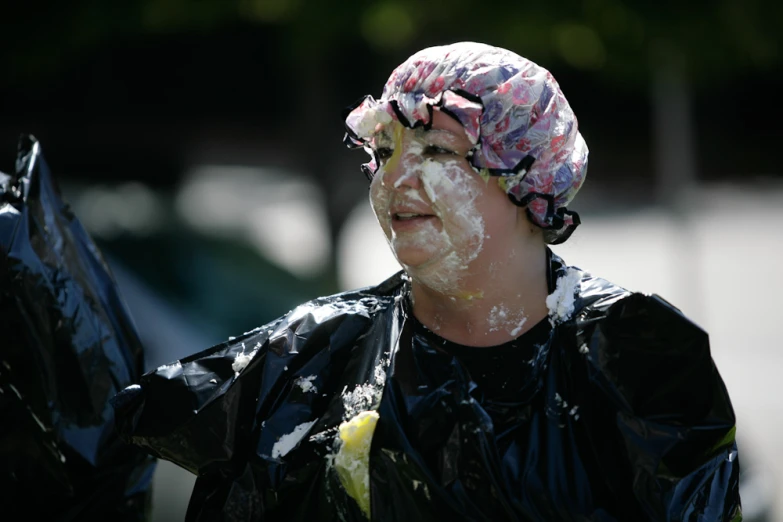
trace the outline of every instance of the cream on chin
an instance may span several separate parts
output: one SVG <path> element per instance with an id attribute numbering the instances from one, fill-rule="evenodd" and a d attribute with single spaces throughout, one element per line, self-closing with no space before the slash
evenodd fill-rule
<path id="1" fill-rule="evenodd" d="M 476 201 L 486 186 L 464 162 L 455 157 L 441 159 L 422 156 L 423 149 L 418 140 L 407 141 L 407 148 L 402 153 L 402 135 L 395 132 L 395 150 L 387 162 L 378 169 L 372 184 L 370 194 L 373 209 L 395 256 L 414 280 L 436 292 L 453 297 L 477 297 L 475 289 L 464 288 L 464 281 L 469 272 L 469 267 L 482 250 L 485 236 L 485 221 L 476 206 Z M 400 174 L 393 182 L 387 176 L 392 172 Z"/>
<path id="2" fill-rule="evenodd" d="M 412 239 L 419 246 L 432 249 L 434 255 L 428 261 L 417 266 L 406 266 L 406 270 L 415 281 L 441 294 L 463 298 L 476 297 L 476 293 L 464 287 L 464 279 L 469 273 L 469 265 L 482 251 L 484 236 L 484 221 L 475 204 L 476 199 L 483 187 L 455 160 L 443 162 L 429 160 L 422 163 L 417 167 L 423 188 L 429 199 L 433 213 L 440 221 L 440 230 L 431 222 L 419 228 Z"/>

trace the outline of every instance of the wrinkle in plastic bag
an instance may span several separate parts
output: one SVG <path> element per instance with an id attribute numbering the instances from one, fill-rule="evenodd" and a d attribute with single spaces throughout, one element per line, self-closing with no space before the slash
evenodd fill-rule
<path id="1" fill-rule="evenodd" d="M 547 339 L 536 344 L 521 372 L 521 388 L 510 398 L 489 397 L 456 357 L 444 352 L 413 330 L 407 278 L 400 273 L 378 286 L 315 300 L 303 305 L 273 323 L 144 376 L 139 385 L 125 390 L 114 400 L 123 435 L 131 441 L 198 474 L 187 521 L 233 520 L 367 520 L 356 499 L 348 495 L 333 467 L 340 423 L 356 413 L 349 402 L 353 390 L 376 389 L 383 393 L 363 406 L 379 413 L 369 452 L 369 503 L 371 520 L 660 521 L 739 520 L 738 463 L 734 432 L 735 419 L 728 395 L 710 356 L 707 334 L 659 297 L 634 294 L 571 266 L 549 253 L 550 292 L 561 278 L 578 271 L 574 313 L 566 320 L 554 320 Z"/>
<path id="2" fill-rule="evenodd" d="M 3 338 L 0 348 L 0 517 L 6 520 L 145 520 L 149 512 L 151 479 L 155 460 L 120 440 L 114 426 L 114 414 L 108 400 L 120 390 L 138 380 L 144 361 L 141 344 L 109 271 L 95 245 L 60 196 L 36 139 L 22 136 L 14 175 L 0 174 L 0 328 Z"/>

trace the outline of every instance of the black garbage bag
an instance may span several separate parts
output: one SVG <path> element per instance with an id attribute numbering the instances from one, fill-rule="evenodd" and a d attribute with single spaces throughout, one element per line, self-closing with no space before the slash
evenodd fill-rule
<path id="1" fill-rule="evenodd" d="M 141 344 L 110 273 L 95 245 L 61 198 L 36 140 L 30 136 L 21 138 L 15 175 L 0 174 L 0 372 L 0 520 L 80 521 L 84 520 L 145 521 L 149 513 L 151 481 L 155 460 L 119 439 L 115 428 L 114 413 L 108 401 L 120 390 L 139 379 L 143 366 Z"/>
<path id="2" fill-rule="evenodd" d="M 707 334 L 661 298 L 629 292 L 564 263 L 550 252 L 550 292 L 564 303 L 542 323 L 540 340 L 525 347 L 515 390 L 494 386 L 493 376 L 471 374 L 463 358 L 442 349 L 411 315 L 408 280 L 400 273 L 379 286 L 317 299 L 258 329 L 150 373 L 113 399 L 121 432 L 132 442 L 199 475 L 186 518 L 191 521 L 431 520 L 520 521 L 741 521 L 734 414 L 724 385 L 712 361 Z"/>

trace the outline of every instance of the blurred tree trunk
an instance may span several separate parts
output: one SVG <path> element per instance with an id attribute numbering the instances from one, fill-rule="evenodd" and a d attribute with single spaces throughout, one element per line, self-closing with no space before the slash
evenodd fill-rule
<path id="1" fill-rule="evenodd" d="M 675 212 L 680 211 L 687 212 L 684 201 L 697 183 L 697 174 L 693 116 L 690 87 L 685 56 L 677 49 L 666 42 L 653 46 L 651 61 L 652 83 L 651 90 L 653 113 L 653 129 L 656 165 L 656 195 L 659 203 L 669 207 Z"/>
<path id="2" fill-rule="evenodd" d="M 702 317 L 702 288 L 699 271 L 697 235 L 693 229 L 693 216 L 698 213 L 698 180 L 694 114 L 692 104 L 692 91 L 688 74 L 688 62 L 684 53 L 668 42 L 660 41 L 651 47 L 651 104 L 653 111 L 653 140 L 655 164 L 655 182 L 657 202 L 674 221 L 674 234 L 670 241 L 671 257 L 671 274 L 680 293 L 677 299 L 685 312 L 698 320 Z"/>

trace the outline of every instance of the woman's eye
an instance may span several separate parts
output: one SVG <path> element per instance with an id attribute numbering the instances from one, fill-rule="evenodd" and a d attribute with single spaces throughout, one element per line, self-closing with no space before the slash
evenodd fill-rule
<path id="1" fill-rule="evenodd" d="M 380 147 L 376 149 L 376 153 L 379 160 L 383 161 L 391 157 L 393 153 L 393 149 L 386 147 Z"/>
<path id="2" fill-rule="evenodd" d="M 424 150 L 424 153 L 428 155 L 455 155 L 457 152 L 435 145 L 427 145 Z"/>

